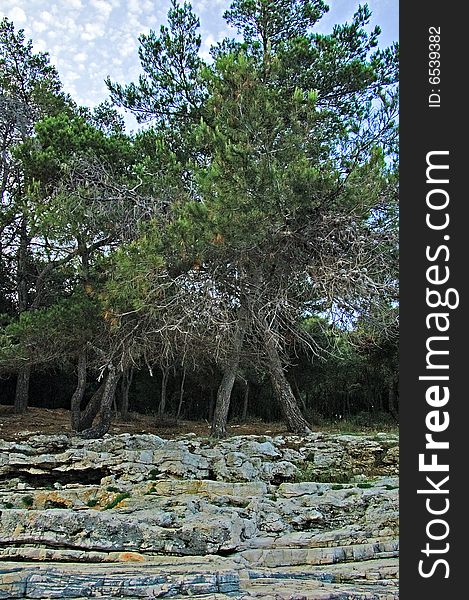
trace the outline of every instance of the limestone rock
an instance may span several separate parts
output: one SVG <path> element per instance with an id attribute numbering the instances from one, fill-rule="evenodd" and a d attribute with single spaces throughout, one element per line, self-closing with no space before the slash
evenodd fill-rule
<path id="1" fill-rule="evenodd" d="M 153 597 L 248 598 L 305 599 L 348 598 L 397 598 L 398 512 L 398 439 L 389 435 L 361 436 L 314 433 L 307 437 L 289 436 L 265 437 L 239 436 L 216 443 L 191 436 L 169 441 L 149 434 L 105 436 L 103 440 L 85 440 L 64 435 L 31 437 L 27 442 L 0 442 L 0 539 L 0 598 L 148 598 Z"/>

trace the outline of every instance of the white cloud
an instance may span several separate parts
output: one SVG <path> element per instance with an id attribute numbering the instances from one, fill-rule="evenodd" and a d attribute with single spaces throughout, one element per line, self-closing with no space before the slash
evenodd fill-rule
<path id="1" fill-rule="evenodd" d="M 125 58 L 130 56 L 134 54 L 135 52 L 135 48 L 129 45 L 122 48 L 120 52 L 121 56 L 125 57 Z"/>
<path id="2" fill-rule="evenodd" d="M 83 52 L 79 52 L 73 56 L 73 61 L 78 63 L 82 63 L 86 61 L 87 59 L 87 53 Z"/>
<path id="3" fill-rule="evenodd" d="M 89 41 L 93 40 L 98 37 L 102 37 L 105 33 L 105 29 L 101 23 L 94 22 L 96 23 L 87 23 L 84 28 L 84 32 L 80 35 L 83 40 Z"/>
<path id="4" fill-rule="evenodd" d="M 223 11 L 229 7 L 230 2 L 226 0 L 193 0 L 192 4 L 194 11 L 197 14 L 208 11 L 213 12 L 214 7 L 217 13 L 221 10 L 217 7 L 222 7 Z"/>
<path id="5" fill-rule="evenodd" d="M 69 71 L 65 77 L 63 79 L 65 85 L 68 85 L 77 80 L 80 76 L 75 72 Z"/>
<path id="6" fill-rule="evenodd" d="M 44 39 L 35 39 L 34 42 L 34 52 L 46 52 L 47 50 L 47 45 Z"/>
<path id="7" fill-rule="evenodd" d="M 81 0 L 68 0 L 67 4 L 70 8 L 77 9 L 81 9 L 83 6 Z"/>
<path id="8" fill-rule="evenodd" d="M 61 19 L 56 19 L 53 26 L 56 29 L 64 31 L 69 39 L 73 39 L 72 34 L 76 26 L 76 20 L 69 16 L 62 15 Z M 51 28 L 49 31 L 52 32 L 55 30 Z"/>
<path id="9" fill-rule="evenodd" d="M 123 57 L 127 57 L 133 54 L 136 56 L 137 40 L 133 35 L 129 34 L 125 34 L 121 39 L 120 48 L 119 46 L 118 54 Z"/>
<path id="10" fill-rule="evenodd" d="M 84 103 L 87 101 L 84 101 L 82 97 L 80 98 L 77 92 L 77 87 L 73 84 L 68 84 L 64 86 L 65 91 L 71 95 L 76 101 L 77 99 L 79 103 Z"/>
<path id="11" fill-rule="evenodd" d="M 194 11 L 196 14 L 205 11 L 207 7 L 207 0 L 195 0 L 192 4 Z"/>
<path id="12" fill-rule="evenodd" d="M 26 15 L 23 9 L 17 6 L 15 6 L 10 12 L 9 17 L 11 21 L 15 24 L 15 26 L 23 24 L 26 22 Z"/>
<path id="13" fill-rule="evenodd" d="M 44 23 L 48 25 L 52 23 L 54 21 L 54 17 L 53 16 L 50 12 L 46 11 L 42 11 L 40 14 L 40 18 Z"/>
<path id="14" fill-rule="evenodd" d="M 211 58 L 210 55 L 210 50 L 211 46 L 215 43 L 215 40 L 212 34 L 207 34 L 209 35 L 204 36 L 203 43 L 201 44 L 201 48 L 200 53 L 201 57 L 207 60 Z"/>
<path id="15" fill-rule="evenodd" d="M 37 21 L 33 23 L 32 26 L 33 31 L 40 33 L 40 32 L 44 32 L 47 28 L 47 24 L 41 21 Z"/>
<path id="16" fill-rule="evenodd" d="M 150 0 L 144 0 L 144 1 L 140 3 L 140 7 L 141 11 L 146 12 L 151 12 L 154 8 L 154 3 Z"/>
<path id="17" fill-rule="evenodd" d="M 161 23 L 161 19 L 155 16 L 155 15 L 151 15 L 146 18 L 146 24 L 147 24 L 149 28 L 155 28 L 155 26 Z"/>
<path id="18" fill-rule="evenodd" d="M 113 8 L 111 4 L 105 0 L 91 0 L 91 4 L 98 12 L 102 16 L 106 18 L 108 17 Z"/>
<path id="19" fill-rule="evenodd" d="M 127 0 L 127 2 L 128 12 L 133 13 L 137 13 L 137 15 L 140 11 L 140 5 L 139 0 Z"/>
<path id="20" fill-rule="evenodd" d="M 220 30 L 219 30 L 216 36 L 217 41 L 222 41 L 224 38 L 233 36 L 233 28 L 228 26 L 224 28 Z"/>
<path id="21" fill-rule="evenodd" d="M 126 20 L 125 26 L 126 30 L 130 31 L 134 31 L 139 29 L 144 26 L 141 24 L 140 19 L 140 15 L 132 14 L 130 14 Z"/>

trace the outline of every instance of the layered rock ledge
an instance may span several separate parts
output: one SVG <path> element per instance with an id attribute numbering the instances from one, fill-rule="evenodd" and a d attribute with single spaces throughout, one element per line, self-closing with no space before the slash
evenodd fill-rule
<path id="1" fill-rule="evenodd" d="M 398 439 L 390 434 L 364 436 L 315 433 L 309 436 L 235 437 L 218 443 L 190 436 L 170 441 L 151 435 L 117 435 L 98 440 L 84 440 L 67 436 L 35 436 L 24 442 L 0 442 L 0 598 L 183 598 L 188 596 L 201 598 L 380 599 L 397 598 L 398 514 Z"/>

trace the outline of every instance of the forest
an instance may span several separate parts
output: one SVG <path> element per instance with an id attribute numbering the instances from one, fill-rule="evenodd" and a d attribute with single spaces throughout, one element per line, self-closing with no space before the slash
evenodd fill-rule
<path id="1" fill-rule="evenodd" d="M 6 17 L 0 23 L 0 402 L 21 416 L 30 406 L 69 409 L 71 430 L 86 438 L 99 438 L 108 432 L 113 418 L 129 419 L 134 412 L 154 415 L 155 420 L 207 420 L 213 437 L 225 437 L 229 420 L 283 420 L 290 431 L 303 435 L 323 422 L 346 418 L 396 421 L 398 405 L 398 44 L 383 49 L 379 43 L 380 27 L 370 28 L 370 9 L 361 5 L 350 22 L 334 26 L 329 35 L 316 33 L 315 26 L 328 9 L 322 0 L 234 0 L 224 16 L 237 34 L 212 46 L 210 60 L 201 59 L 200 23 L 190 4 L 173 1 L 166 24 L 139 37 L 141 72 L 131 82 L 106 81 L 110 96 L 95 108 L 82 107 L 63 90 L 59 75 L 47 53 L 35 52 L 33 42 Z M 122 111 L 130 111 L 141 125 L 136 132 L 127 132 Z"/>

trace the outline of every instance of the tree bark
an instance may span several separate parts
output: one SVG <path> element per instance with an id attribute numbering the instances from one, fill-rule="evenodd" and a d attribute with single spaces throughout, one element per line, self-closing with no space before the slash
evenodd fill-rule
<path id="1" fill-rule="evenodd" d="M 161 395 L 160 402 L 158 408 L 158 414 L 160 417 L 164 415 L 166 410 L 167 386 L 169 375 L 169 367 L 161 367 L 162 374 L 161 391 Z"/>
<path id="2" fill-rule="evenodd" d="M 97 418 L 97 423 L 88 429 L 84 430 L 81 435 L 87 439 L 101 438 L 108 432 L 111 424 L 112 414 L 112 407 L 116 389 L 120 375 L 115 366 L 110 366 L 105 383 L 102 397 L 101 406 Z"/>
<path id="3" fill-rule="evenodd" d="M 217 394 L 214 417 L 211 429 L 211 437 L 220 438 L 226 437 L 226 430 L 232 390 L 237 374 L 245 334 L 247 326 L 247 315 L 245 309 L 241 307 L 232 353 L 229 361 L 225 368 L 222 379 L 218 389 Z"/>
<path id="4" fill-rule="evenodd" d="M 244 398 L 243 404 L 242 421 L 246 423 L 247 417 L 248 408 L 249 396 L 249 383 L 246 379 Z"/>
<path id="5" fill-rule="evenodd" d="M 392 416 L 397 422 L 399 418 L 398 413 L 396 406 L 397 395 L 396 392 L 396 386 L 394 380 L 391 380 L 388 385 L 388 403 L 389 411 Z"/>
<path id="6" fill-rule="evenodd" d="M 273 334 L 270 330 L 266 329 L 264 333 L 264 342 L 269 364 L 269 373 L 275 395 L 280 405 L 290 431 L 300 435 L 307 435 L 311 433 L 311 429 L 309 424 L 302 415 L 290 385 L 285 375 L 282 363 L 275 341 Z"/>
<path id="7" fill-rule="evenodd" d="M 14 408 L 14 412 L 18 414 L 24 413 L 27 409 L 29 397 L 29 387 L 31 371 L 31 367 L 29 365 L 25 365 L 19 369 L 17 377 L 17 381 L 15 393 Z"/>
<path id="8" fill-rule="evenodd" d="M 122 419 L 127 419 L 129 415 L 129 393 L 130 387 L 132 383 L 134 372 L 133 368 L 129 368 L 124 372 L 121 384 L 122 399 L 120 412 Z"/>
<path id="9" fill-rule="evenodd" d="M 27 273 L 28 253 L 29 239 L 26 218 L 27 217 L 23 216 L 20 227 L 20 240 L 17 257 L 17 284 L 18 304 L 19 314 L 27 311 L 29 306 Z M 23 413 L 27 409 L 29 398 L 29 388 L 31 369 L 30 364 L 19 368 L 15 393 L 14 409 L 15 413 Z"/>
<path id="10" fill-rule="evenodd" d="M 177 412 L 176 419 L 179 420 L 181 412 L 183 402 L 184 394 L 184 388 L 186 376 L 186 370 L 184 367 L 183 372 L 180 388 L 179 400 Z"/>
<path id="11" fill-rule="evenodd" d="M 305 401 L 302 396 L 301 392 L 299 388 L 297 380 L 294 374 L 293 373 L 292 382 L 293 380 L 293 385 L 295 389 L 297 402 L 301 403 L 301 408 L 303 412 L 306 412 L 307 408 Z"/>
<path id="12" fill-rule="evenodd" d="M 84 410 L 81 414 L 79 422 L 77 425 L 77 431 L 81 432 L 85 430 L 90 428 L 99 411 L 101 404 L 102 399 L 105 386 L 105 382 L 102 382 L 89 401 Z"/>
<path id="13" fill-rule="evenodd" d="M 71 427 L 72 431 L 78 431 L 79 429 L 81 412 L 81 403 L 83 399 L 86 387 L 87 371 L 87 361 L 86 352 L 84 351 L 79 355 L 78 364 L 77 385 L 71 399 Z"/>

